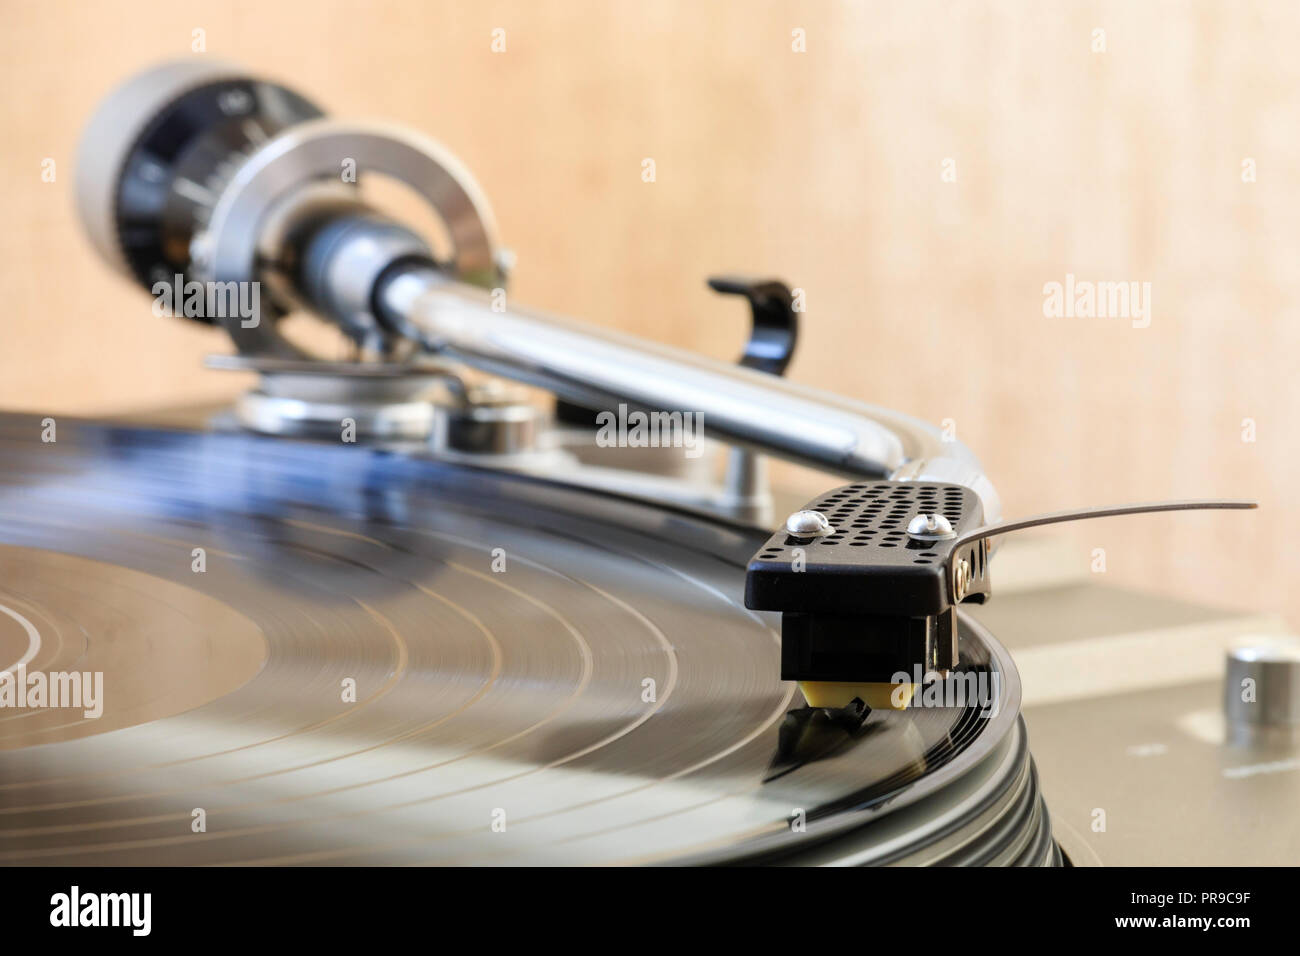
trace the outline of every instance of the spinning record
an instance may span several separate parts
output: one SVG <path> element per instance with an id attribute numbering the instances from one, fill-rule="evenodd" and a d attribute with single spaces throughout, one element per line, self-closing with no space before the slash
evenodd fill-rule
<path id="1" fill-rule="evenodd" d="M 170 432 L 60 422 L 56 443 L 42 442 L 38 418 L 0 417 L 0 665 L 28 692 L 34 675 L 48 680 L 44 699 L 0 707 L 0 862 L 35 864 L 594 864 L 785 861 L 812 862 L 1059 863 L 1024 741 L 1017 674 L 1002 648 L 971 620 L 961 621 L 961 667 L 997 688 L 996 706 L 920 704 L 906 711 L 813 711 L 780 675 L 778 619 L 743 608 L 745 564 L 768 532 L 536 480 L 356 446 L 280 442 L 237 434 Z M 62 698 L 74 673 L 85 679 L 79 707 Z"/>

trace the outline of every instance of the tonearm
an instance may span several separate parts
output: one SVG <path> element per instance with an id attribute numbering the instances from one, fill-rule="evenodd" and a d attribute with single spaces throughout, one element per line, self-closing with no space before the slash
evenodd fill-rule
<path id="1" fill-rule="evenodd" d="M 761 334 L 751 361 L 736 366 L 609 330 L 520 308 L 504 294 L 509 262 L 484 195 L 466 169 L 440 145 L 415 132 L 386 124 L 336 120 L 283 86 L 249 78 L 229 65 L 202 59 L 165 64 L 130 79 L 106 100 L 87 128 L 78 163 L 78 208 L 100 254 L 149 289 L 178 277 L 228 290 L 255 284 L 252 309 L 195 317 L 224 326 L 242 355 L 257 366 L 305 373 L 321 363 L 280 333 L 279 318 L 302 307 L 338 326 L 366 361 L 339 372 L 379 380 L 417 351 L 548 390 L 563 400 L 594 410 L 621 403 L 636 409 L 697 414 L 712 437 L 858 481 L 829 493 L 791 520 L 751 562 L 748 603 L 784 614 L 786 678 L 871 684 L 918 664 L 938 672 L 958 666 L 955 604 L 988 597 L 987 539 L 1002 516 L 998 496 L 971 450 L 918 419 L 786 381 L 764 366 Z M 438 243 L 364 202 L 356 184 L 369 175 L 396 179 L 420 194 L 436 215 L 444 234 Z M 720 291 L 747 292 L 757 318 L 764 305 L 760 286 L 722 285 Z M 1247 503 L 1199 502 L 1178 507 L 1246 507 Z"/>

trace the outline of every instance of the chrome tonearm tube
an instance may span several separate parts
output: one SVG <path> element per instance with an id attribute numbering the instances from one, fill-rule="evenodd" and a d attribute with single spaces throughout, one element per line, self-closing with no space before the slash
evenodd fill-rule
<path id="1" fill-rule="evenodd" d="M 625 334 L 513 307 L 496 311 L 487 292 L 451 280 L 425 263 L 404 264 L 377 284 L 376 301 L 386 322 L 431 350 L 448 353 L 470 365 L 546 388 L 567 399 L 599 408 L 620 400 L 641 408 L 700 412 L 709 430 L 729 440 L 843 476 L 924 479 L 962 484 L 974 489 L 989 507 L 995 495 L 975 456 L 962 444 L 943 441 L 938 429 L 907 416 Z"/>
<path id="2" fill-rule="evenodd" d="M 438 144 L 416 133 L 388 125 L 327 120 L 315 106 L 283 87 L 248 78 L 235 67 L 204 60 L 164 64 L 131 79 L 108 98 L 87 128 L 78 165 L 80 214 L 101 255 L 148 287 L 181 274 L 188 281 L 261 284 L 258 314 L 204 317 L 225 327 L 243 355 L 268 360 L 311 360 L 276 329 L 279 316 L 304 305 L 332 320 L 370 356 L 390 358 L 402 340 L 488 372 L 548 389 L 563 399 L 600 409 L 618 401 L 639 409 L 696 413 L 714 437 L 844 476 L 955 483 L 976 491 L 988 520 L 1001 516 L 997 495 L 972 451 L 921 420 L 631 336 L 502 304 L 507 260 L 488 205 L 469 172 Z M 423 238 L 363 203 L 356 181 L 373 174 L 398 179 L 425 198 L 445 227 L 447 248 L 438 253 Z"/>

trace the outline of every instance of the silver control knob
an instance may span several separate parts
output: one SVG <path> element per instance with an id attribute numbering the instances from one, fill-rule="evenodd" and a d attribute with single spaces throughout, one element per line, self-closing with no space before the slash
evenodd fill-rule
<path id="1" fill-rule="evenodd" d="M 1227 655 L 1224 702 L 1229 740 L 1236 743 L 1276 742 L 1287 743 L 1300 741 L 1300 639 L 1289 636 L 1261 636 L 1246 639 L 1230 649 Z"/>

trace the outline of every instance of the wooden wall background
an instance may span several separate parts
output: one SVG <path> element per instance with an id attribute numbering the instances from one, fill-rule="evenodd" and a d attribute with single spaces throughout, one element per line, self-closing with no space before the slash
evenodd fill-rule
<path id="1" fill-rule="evenodd" d="M 725 357 L 737 351 L 744 307 L 712 297 L 703 277 L 724 269 L 777 275 L 806 290 L 808 314 L 792 378 L 957 425 L 958 437 L 980 451 L 1012 515 L 1094 502 L 1218 494 L 1259 496 L 1261 513 L 1117 520 L 1075 529 L 1081 555 L 1103 546 L 1113 581 L 1286 613 L 1300 624 L 1296 417 L 1300 409 L 1300 61 L 1300 7 L 1288 2 L 725 2 L 714 0 L 519 3 L 2 0 L 0 203 L 0 407 L 91 414 L 220 397 L 243 383 L 197 365 L 221 340 L 199 328 L 151 316 L 148 301 L 93 259 L 72 214 L 73 157 L 79 130 L 101 95 L 124 75 L 167 56 L 219 55 L 289 82 L 339 115 L 385 116 L 425 129 L 457 152 L 482 181 L 518 261 L 515 298 Z M 1065 278 L 1151 281 L 1153 322 L 1140 330 L 1121 320 L 1043 318 L 1043 284 Z M 506 29 L 506 53 L 490 52 L 491 30 Z M 657 182 L 641 182 L 642 158 L 656 159 Z M 207 53 L 189 52 L 194 28 L 206 31 Z M 41 161 L 56 159 L 57 181 L 41 182 Z M 794 29 L 806 30 L 806 53 L 791 51 Z M 1242 441 L 1243 418 L 1256 422 L 1257 441 Z M 1258 181 L 1242 182 L 1244 159 L 1254 159 Z M 1105 30 L 1106 52 L 1093 53 L 1094 29 Z M 955 183 L 940 176 L 947 158 L 955 161 Z"/>

